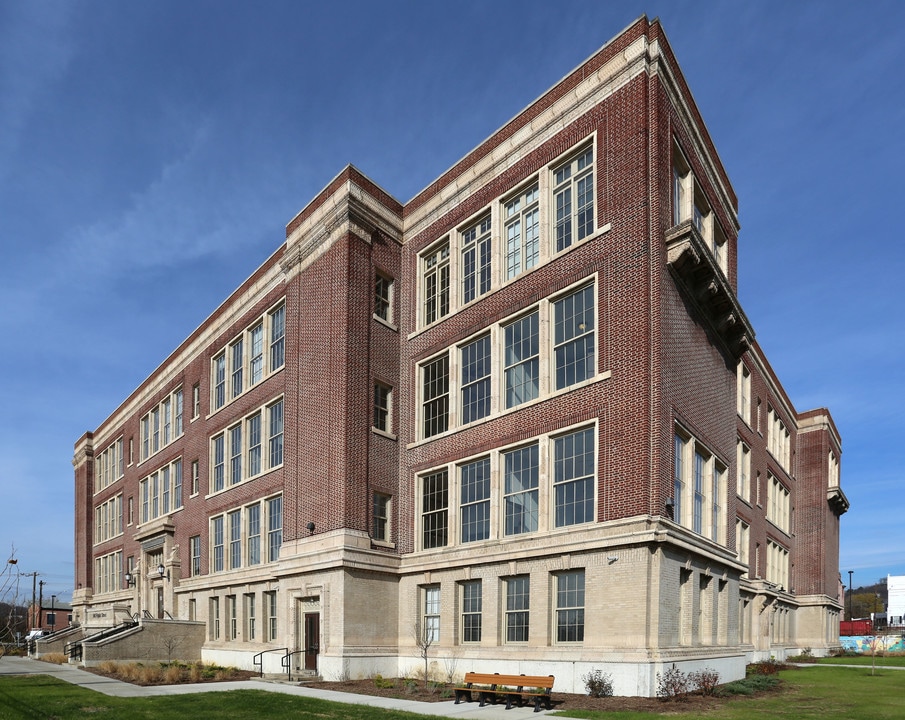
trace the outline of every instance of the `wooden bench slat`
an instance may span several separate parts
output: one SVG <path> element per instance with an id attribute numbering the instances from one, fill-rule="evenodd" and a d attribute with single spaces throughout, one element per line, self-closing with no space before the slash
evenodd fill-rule
<path id="1" fill-rule="evenodd" d="M 551 692 L 554 682 L 554 676 L 503 675 L 498 673 L 478 673 L 470 672 L 465 674 L 464 681 L 465 685 L 455 688 L 455 705 L 463 698 L 468 702 L 472 701 L 471 692 L 479 692 L 480 706 L 483 707 L 488 700 L 495 705 L 497 695 L 505 695 L 507 699 L 506 709 L 511 709 L 513 698 L 517 698 L 520 707 L 525 696 L 533 697 L 535 706 L 534 711 L 538 712 L 541 708 L 540 704 L 542 700 L 547 709 L 551 709 Z M 489 688 L 473 687 L 474 684 L 491 686 Z M 540 693 L 530 692 L 534 689 L 540 689 L 545 692 Z"/>

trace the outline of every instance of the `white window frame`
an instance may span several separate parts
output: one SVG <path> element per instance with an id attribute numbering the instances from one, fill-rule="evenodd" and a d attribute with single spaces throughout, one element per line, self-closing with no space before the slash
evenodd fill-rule
<path id="1" fill-rule="evenodd" d="M 286 298 L 281 298 L 261 315 L 254 318 L 241 333 L 229 339 L 227 343 L 212 354 L 210 373 L 210 414 L 212 415 L 243 396 L 250 390 L 285 367 L 286 341 Z"/>

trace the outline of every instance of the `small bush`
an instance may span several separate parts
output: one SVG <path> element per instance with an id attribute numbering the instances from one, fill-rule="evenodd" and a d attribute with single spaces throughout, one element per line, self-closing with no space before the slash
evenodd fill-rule
<path id="1" fill-rule="evenodd" d="M 739 695 L 749 696 L 759 692 L 768 691 L 777 687 L 780 682 L 779 678 L 774 675 L 770 676 L 760 675 L 753 675 L 742 680 L 736 681 L 719 686 L 715 691 L 714 696 L 723 697 Z"/>
<path id="2" fill-rule="evenodd" d="M 663 674 L 657 673 L 657 697 L 664 701 L 668 701 L 672 700 L 681 701 L 687 700 L 689 688 L 689 676 L 680 670 L 674 665 Z"/>
<path id="3" fill-rule="evenodd" d="M 715 670 L 711 668 L 706 668 L 700 671 L 693 672 L 689 674 L 689 680 L 694 690 L 705 696 L 709 696 L 713 695 L 716 688 L 719 684 L 719 673 Z"/>
<path id="4" fill-rule="evenodd" d="M 784 664 L 775 660 L 772 656 L 769 660 L 751 664 L 746 667 L 746 675 L 774 675 L 785 668 Z"/>
<path id="5" fill-rule="evenodd" d="M 395 680 L 391 678 L 387 679 L 382 677 L 382 675 L 378 674 L 373 677 L 374 686 L 379 689 L 390 689 L 395 687 Z"/>
<path id="6" fill-rule="evenodd" d="M 611 676 L 607 673 L 602 672 L 600 669 L 594 669 L 581 677 L 590 697 L 611 697 L 614 693 L 613 685 Z"/>

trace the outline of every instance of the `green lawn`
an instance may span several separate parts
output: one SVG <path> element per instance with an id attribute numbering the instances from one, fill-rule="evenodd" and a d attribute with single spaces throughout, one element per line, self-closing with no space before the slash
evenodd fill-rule
<path id="1" fill-rule="evenodd" d="M 113 698 L 45 676 L 0 677 L 0 720 L 82 720 L 86 715 L 101 720 L 215 720 L 268 717 L 319 720 L 412 720 L 418 716 L 407 713 L 386 711 L 359 705 L 340 704 L 257 690 L 206 693 L 133 699 Z M 731 701 L 719 710 L 706 716 L 708 720 L 762 720 L 766 718 L 786 720 L 898 720 L 905 717 L 905 670 L 879 670 L 872 677 L 870 668 L 808 667 L 803 669 L 782 671 L 781 676 L 788 687 L 785 692 Z M 663 715 L 643 713 L 576 713 L 572 716 L 605 720 L 665 720 Z M 672 720 L 693 720 L 699 713 L 680 713 L 667 716 Z M 674 713 L 681 710 L 681 702 L 663 707 Z"/>
<path id="2" fill-rule="evenodd" d="M 878 656 L 874 659 L 869 655 L 860 655 L 856 656 L 849 656 L 820 658 L 819 664 L 846 665 L 858 665 L 871 666 L 873 661 L 877 666 L 905 667 L 905 656 L 901 655 L 897 655 L 882 657 Z"/>
<path id="3" fill-rule="evenodd" d="M 873 677 L 869 666 L 864 668 L 814 667 L 783 671 L 780 675 L 787 687 L 784 692 L 730 701 L 718 711 L 704 716 L 709 720 L 811 720 L 900 720 L 905 717 L 905 670 L 878 670 Z M 665 720 L 663 715 L 643 713 L 576 713 L 571 716 L 604 720 Z M 670 720 L 690 720 L 701 716 L 697 713 L 679 713 L 668 716 Z M 681 703 L 668 705 L 672 710 L 680 710 Z"/>

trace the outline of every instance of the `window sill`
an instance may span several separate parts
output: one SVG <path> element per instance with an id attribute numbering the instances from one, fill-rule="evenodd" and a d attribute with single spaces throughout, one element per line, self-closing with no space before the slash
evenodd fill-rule
<path id="1" fill-rule="evenodd" d="M 428 324 L 419 324 L 418 329 L 408 334 L 406 339 L 410 340 L 427 331 L 440 325 L 451 318 L 497 293 L 512 284 L 548 266 L 553 262 L 590 243 L 609 233 L 612 228 L 611 223 L 606 223 L 585 238 L 560 251 L 553 251 L 543 262 L 532 268 L 524 271 L 513 277 L 500 282 L 487 292 L 464 304 L 459 304 L 444 316 Z"/>
<path id="2" fill-rule="evenodd" d="M 546 395 L 506 409 L 498 411 L 480 419 L 464 425 L 460 425 L 453 429 L 414 441 L 405 447 L 409 449 L 474 428 L 521 410 L 532 407 L 538 404 L 572 392 L 578 391 L 582 389 L 610 379 L 613 373 L 608 369 L 592 378 L 559 390 L 554 391 Z"/>
<path id="3" fill-rule="evenodd" d="M 398 326 L 390 321 L 386 320 L 375 314 L 374 313 L 373 319 L 380 324 L 386 327 L 394 332 L 398 332 Z"/>
<path id="4" fill-rule="evenodd" d="M 376 427 L 372 426 L 370 431 L 375 434 L 393 441 L 397 441 L 398 439 L 397 435 L 393 433 L 386 431 Z"/>

